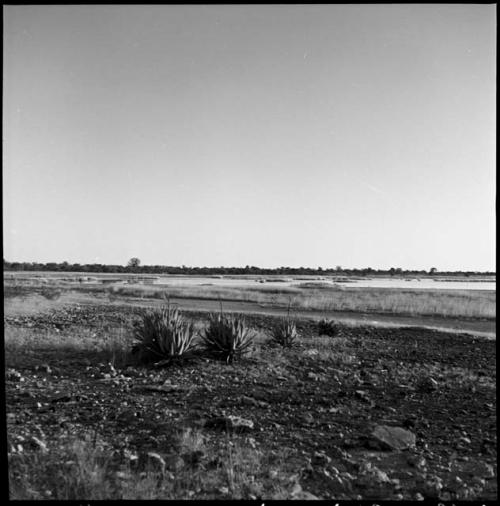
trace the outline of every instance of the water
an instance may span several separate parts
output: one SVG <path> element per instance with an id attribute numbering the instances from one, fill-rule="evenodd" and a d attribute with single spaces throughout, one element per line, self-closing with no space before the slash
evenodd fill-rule
<path id="1" fill-rule="evenodd" d="M 201 286 L 206 285 L 232 287 L 252 286 L 273 287 L 279 287 L 296 286 L 303 283 L 323 285 L 328 284 L 359 288 L 385 288 L 427 289 L 473 290 L 483 290 L 496 291 L 496 283 L 492 281 L 477 282 L 465 281 L 435 281 L 432 279 L 410 279 L 370 278 L 345 282 L 334 282 L 329 278 L 280 278 L 281 281 L 273 280 L 269 277 L 265 278 L 213 278 L 205 277 L 161 276 L 153 282 L 156 285 L 181 286 Z M 267 280 L 263 284 L 261 281 L 263 279 Z"/>

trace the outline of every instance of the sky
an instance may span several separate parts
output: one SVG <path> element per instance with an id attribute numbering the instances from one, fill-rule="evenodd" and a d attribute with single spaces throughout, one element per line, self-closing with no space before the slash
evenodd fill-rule
<path id="1" fill-rule="evenodd" d="M 496 6 L 471 4 L 381 4 L 377 5 L 229 5 L 223 6 L 115 5 L 4 6 L 3 81 L 3 257 L 8 261 L 126 264 L 131 257 L 139 257 L 143 265 L 298 267 L 386 268 L 495 271 L 496 134 Z"/>

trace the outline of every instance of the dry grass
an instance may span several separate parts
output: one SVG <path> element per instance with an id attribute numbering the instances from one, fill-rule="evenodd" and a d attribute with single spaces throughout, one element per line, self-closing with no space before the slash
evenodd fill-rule
<path id="1" fill-rule="evenodd" d="M 323 288 L 317 289 L 290 287 L 247 287 L 180 286 L 164 288 L 151 286 L 132 285 L 112 287 L 111 293 L 122 296 L 129 296 L 145 298 L 149 297 L 160 298 L 166 293 L 169 297 L 184 298 L 217 299 L 252 302 L 265 305 L 285 307 L 290 303 L 292 309 L 299 310 L 345 311 L 413 315 L 489 318 L 496 318 L 496 292 L 476 290 L 411 290 L 387 288 Z"/>
<path id="2" fill-rule="evenodd" d="M 110 303 L 121 298 L 162 299 L 166 296 L 173 298 L 237 301 L 255 303 L 264 306 L 286 308 L 289 304 L 292 310 L 334 311 L 359 313 L 359 312 L 416 316 L 464 317 L 496 319 L 496 292 L 485 290 L 457 290 L 378 288 L 346 288 L 333 285 L 317 287 L 313 285 L 272 287 L 263 285 L 255 286 L 244 285 L 238 286 L 197 286 L 187 285 L 163 286 L 132 284 L 115 284 L 111 285 L 93 284 L 77 286 L 58 282 L 51 285 L 52 293 L 46 287 L 44 293 L 29 296 L 33 307 L 33 312 L 43 311 L 79 296 L 106 297 Z M 6 310 L 10 315 L 20 311 L 18 298 L 7 298 L 5 302 Z M 32 279 L 33 287 L 35 291 L 37 281 Z M 15 287 L 7 285 L 6 289 L 12 291 Z M 21 310 L 26 313 L 26 303 Z"/>
<path id="3" fill-rule="evenodd" d="M 10 367 L 17 367 L 25 363 L 27 358 L 33 359 L 38 363 L 42 363 L 46 358 L 54 355 L 56 349 L 58 356 L 62 361 L 66 356 L 71 357 L 80 355 L 88 360 L 93 360 L 99 362 L 109 362 L 115 367 L 121 367 L 129 361 L 129 351 L 133 342 L 130 329 L 120 326 L 105 329 L 94 329 L 85 327 L 57 332 L 52 329 L 27 328 L 7 326 L 4 332 L 4 340 L 5 358 Z"/>
<path id="4" fill-rule="evenodd" d="M 150 466 L 138 467 L 131 465 L 130 451 L 113 451 L 112 447 L 95 434 L 78 435 L 62 434 L 57 444 L 44 449 L 12 442 L 9 454 L 9 488 L 11 500 L 119 500 L 226 499 L 251 499 L 264 498 L 287 499 L 292 486 L 291 473 L 286 468 L 284 455 L 263 458 L 263 451 L 256 448 L 253 439 L 233 440 L 227 437 L 224 446 L 216 452 L 218 464 L 206 470 L 205 465 L 196 466 L 187 465 L 175 472 Z M 179 455 L 199 451 L 203 456 L 208 449 L 205 444 L 207 437 L 197 430 L 188 428 L 181 433 L 174 452 Z M 270 464 L 276 465 L 281 472 L 281 477 L 269 477 Z"/>

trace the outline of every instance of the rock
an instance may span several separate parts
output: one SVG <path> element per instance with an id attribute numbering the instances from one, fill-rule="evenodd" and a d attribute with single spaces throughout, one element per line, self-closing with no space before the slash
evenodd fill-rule
<path id="1" fill-rule="evenodd" d="M 256 399 L 252 397 L 244 396 L 242 396 L 239 400 L 239 404 L 247 405 L 249 406 L 265 408 L 269 406 L 269 403 L 265 401 Z"/>
<path id="2" fill-rule="evenodd" d="M 319 354 L 319 351 L 316 349 L 308 349 L 303 352 L 304 355 L 309 356 L 314 356 Z"/>
<path id="3" fill-rule="evenodd" d="M 171 471 L 178 471 L 182 469 L 185 465 L 185 461 L 184 461 L 183 457 L 176 455 L 171 455 L 173 456 L 165 457 L 164 461 L 166 465 L 167 468 Z"/>
<path id="4" fill-rule="evenodd" d="M 292 489 L 290 496 L 291 496 L 290 499 L 295 500 L 319 500 L 319 498 L 311 493 L 303 490 L 300 484 L 296 483 Z"/>
<path id="5" fill-rule="evenodd" d="M 407 463 L 412 467 L 414 467 L 420 470 L 424 470 L 427 466 L 427 462 L 425 458 L 423 456 L 419 455 L 415 455 L 408 458 Z"/>
<path id="6" fill-rule="evenodd" d="M 358 479 L 356 480 L 359 485 L 367 487 L 376 484 L 391 483 L 387 473 L 374 466 L 369 462 L 365 462 L 360 465 L 358 475 Z"/>
<path id="7" fill-rule="evenodd" d="M 365 402 L 369 402 L 370 400 L 369 396 L 367 392 L 362 390 L 356 390 L 355 393 L 355 397 Z"/>
<path id="8" fill-rule="evenodd" d="M 300 419 L 305 425 L 309 425 L 313 423 L 314 423 L 315 420 L 313 415 L 310 413 L 304 413 L 300 418 Z"/>
<path id="9" fill-rule="evenodd" d="M 431 377 L 426 377 L 419 382 L 417 386 L 418 390 L 422 392 L 426 392 L 429 393 L 437 390 L 439 385 L 437 381 L 433 378 Z"/>
<path id="10" fill-rule="evenodd" d="M 379 445 L 381 449 L 392 450 L 401 450 L 415 446 L 416 440 L 416 436 L 412 432 L 399 427 L 394 427 L 382 425 L 377 425 L 371 435 L 372 439 Z"/>
<path id="11" fill-rule="evenodd" d="M 224 417 L 217 417 L 210 419 L 205 422 L 205 427 L 209 428 L 213 428 L 230 430 L 236 432 L 246 432 L 250 431 L 254 429 L 254 421 L 233 415 L 229 415 Z"/>
<path id="12" fill-rule="evenodd" d="M 433 498 L 438 498 L 440 493 L 443 488 L 443 483 L 442 479 L 437 476 L 432 476 L 424 482 L 424 489 L 423 491 L 426 497 Z"/>
<path id="13" fill-rule="evenodd" d="M 51 375 L 52 371 L 51 367 L 47 364 L 43 364 L 35 367 L 35 370 L 44 372 Z"/>
<path id="14" fill-rule="evenodd" d="M 312 458 L 311 459 L 311 465 L 316 466 L 321 466 L 323 467 L 329 464 L 332 460 L 332 459 L 322 452 L 315 452 Z"/>
<path id="15" fill-rule="evenodd" d="M 6 379 L 12 381 L 17 382 L 22 381 L 23 378 L 20 372 L 14 369 L 8 369 L 5 374 Z"/>
<path id="16" fill-rule="evenodd" d="M 141 454 L 139 457 L 139 466 L 142 468 L 148 468 L 157 471 L 164 472 L 166 467 L 166 463 L 162 456 L 155 452 L 148 452 L 145 454 Z"/>
<path id="17" fill-rule="evenodd" d="M 313 381 L 317 381 L 320 380 L 321 376 L 315 373 L 311 372 L 310 371 L 307 375 L 307 378 L 313 380 Z"/>
<path id="18" fill-rule="evenodd" d="M 403 421 L 403 427 L 408 429 L 413 428 L 416 426 L 417 422 L 417 416 L 415 415 L 411 415 Z"/>
<path id="19" fill-rule="evenodd" d="M 42 453 L 46 453 L 49 451 L 46 444 L 38 438 L 34 436 L 32 436 L 29 442 L 31 447 L 42 452 Z"/>
<path id="20" fill-rule="evenodd" d="M 486 480 L 478 476 L 474 476 L 471 481 L 473 485 L 478 487 L 479 488 L 484 488 L 486 484 Z"/>
<path id="21" fill-rule="evenodd" d="M 421 493 L 417 492 L 414 496 L 414 499 L 417 501 L 424 501 L 425 498 L 424 497 Z"/>
<path id="22" fill-rule="evenodd" d="M 490 479 L 495 477 L 495 471 L 493 466 L 484 462 L 471 462 L 464 467 L 464 471 L 471 476 L 476 476 L 481 478 Z"/>

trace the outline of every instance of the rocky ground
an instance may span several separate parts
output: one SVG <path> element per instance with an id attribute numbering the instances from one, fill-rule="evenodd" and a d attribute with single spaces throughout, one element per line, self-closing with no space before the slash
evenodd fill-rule
<path id="1" fill-rule="evenodd" d="M 128 307 L 90 306 L 66 308 L 32 316 L 5 316 L 6 354 L 5 376 L 11 498 L 63 498 L 61 490 L 30 478 L 33 463 L 43 467 L 48 460 L 55 477 L 75 461 L 52 461 L 60 457 L 64 442 L 75 437 L 99 447 L 106 460 L 107 498 L 124 498 L 124 484 L 136 472 L 145 479 L 155 475 L 156 498 L 218 499 L 222 498 L 377 499 L 415 500 L 428 498 L 493 500 L 497 498 L 496 429 L 496 350 L 494 341 L 422 329 L 389 329 L 362 327 L 341 327 L 336 337 L 318 336 L 313 320 L 299 320 L 300 340 L 291 350 L 271 344 L 265 334 L 275 320 L 272 316 L 247 316 L 256 333 L 255 346 L 247 357 L 230 365 L 199 355 L 183 364 L 160 369 L 131 365 L 125 352 L 132 322 L 140 310 Z M 111 335 L 121 337 L 122 349 L 98 346 Z M 201 328 L 205 314 L 187 313 Z M 74 490 L 68 498 L 91 499 Z"/>

